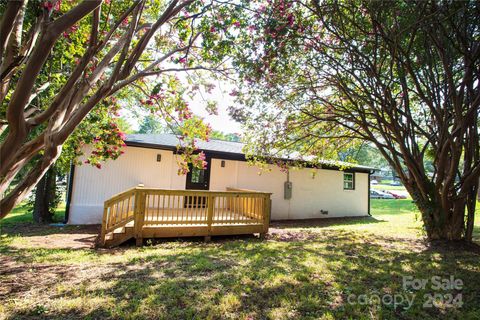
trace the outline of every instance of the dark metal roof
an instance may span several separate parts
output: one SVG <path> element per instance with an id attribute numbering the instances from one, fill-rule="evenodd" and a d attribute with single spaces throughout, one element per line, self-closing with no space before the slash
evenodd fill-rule
<path id="1" fill-rule="evenodd" d="M 128 134 L 125 143 L 129 146 L 143 147 L 170 150 L 175 151 L 180 143 L 178 136 L 171 134 Z M 234 142 L 212 139 L 208 141 L 198 140 L 196 144 L 200 150 L 206 151 L 208 153 L 228 155 L 226 158 L 230 158 L 236 160 L 245 160 L 245 154 L 243 151 L 244 144 L 239 142 Z M 375 168 L 361 165 L 330 161 L 322 161 L 322 168 L 339 169 L 341 165 L 346 167 L 350 170 L 368 172 L 375 170 Z"/>
<path id="2" fill-rule="evenodd" d="M 176 149 L 180 142 L 179 138 L 175 135 L 171 134 L 128 134 L 127 137 L 126 143 L 131 145 L 136 144 L 145 144 L 153 146 L 165 147 L 168 149 Z M 198 140 L 196 144 L 200 150 L 209 151 L 240 154 L 244 155 L 242 149 L 244 145 L 243 143 L 218 140 L 212 140 L 214 139 L 208 141 Z"/>

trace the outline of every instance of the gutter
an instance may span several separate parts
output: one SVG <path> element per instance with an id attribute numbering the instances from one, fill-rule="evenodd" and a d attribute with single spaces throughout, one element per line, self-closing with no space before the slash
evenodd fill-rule
<path id="1" fill-rule="evenodd" d="M 70 207 L 73 190 L 73 185 L 75 170 L 75 165 L 71 161 L 69 174 L 68 178 L 68 182 L 66 198 L 66 206 L 64 219 L 64 223 L 67 224 L 69 219 L 70 211 Z"/>

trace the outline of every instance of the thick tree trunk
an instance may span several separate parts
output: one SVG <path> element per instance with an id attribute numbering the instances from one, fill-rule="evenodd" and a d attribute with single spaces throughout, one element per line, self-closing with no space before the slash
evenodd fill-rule
<path id="1" fill-rule="evenodd" d="M 35 199 L 33 211 L 33 219 L 35 223 L 43 223 L 44 216 L 46 210 L 48 213 L 48 204 L 46 200 L 46 185 L 47 175 L 44 175 L 40 180 L 37 185 L 35 191 Z"/>
<path id="2" fill-rule="evenodd" d="M 53 222 L 53 214 L 54 216 L 53 208 L 51 209 L 53 202 L 54 204 L 56 193 L 56 171 L 53 165 L 42 178 L 37 185 L 35 195 L 35 201 L 33 213 L 33 218 L 36 223 L 48 223 Z"/>
<path id="3" fill-rule="evenodd" d="M 14 189 L 6 196 L 0 200 L 0 219 L 3 219 L 15 206 L 21 202 L 40 180 L 48 169 L 53 165 L 60 155 L 62 146 L 51 146 L 46 148 L 43 157 L 43 159 L 36 163 L 35 167 L 30 170 L 30 171 Z"/>
<path id="4" fill-rule="evenodd" d="M 202 33 L 198 33 L 188 44 L 176 47 L 149 65 L 142 71 L 132 74 L 142 54 L 157 31 L 194 1 L 192 0 L 181 1 L 172 0 L 153 24 L 145 23 L 139 24 L 146 1 L 135 1 L 117 20 L 112 28 L 106 34 L 100 33 L 100 6 L 103 0 L 83 0 L 61 16 L 51 19 L 48 10 L 43 10 L 36 23 L 30 28 L 27 46 L 20 50 L 16 58 L 20 59 L 21 69 L 14 87 L 10 84 L 4 93 L 10 95 L 6 111 L 6 120 L 0 124 L 0 129 L 6 136 L 0 145 L 0 219 L 4 218 L 34 187 L 58 157 L 62 144 L 97 103 L 121 89 L 142 78 L 167 72 L 159 65 L 178 52 L 185 51 L 192 47 L 193 41 Z M 73 68 L 67 81 L 46 108 L 35 115 L 28 115 L 28 109 L 35 95 L 44 85 L 35 90 L 38 78 L 57 40 L 67 30 L 92 12 L 91 31 L 87 49 L 77 66 Z M 23 13 L 18 12 L 25 0 L 10 1 L 0 22 L 0 72 L 4 59 L 8 37 L 18 36 L 14 40 L 20 43 L 23 26 L 22 21 Z M 11 188 L 15 177 L 33 157 L 39 155 L 41 150 L 45 151 L 42 157 L 14 188 Z M 118 40 L 112 39 L 126 19 L 130 21 L 128 29 L 121 31 L 122 35 Z M 30 133 L 35 129 L 47 125 L 32 141 L 28 139 Z M 95 60 L 96 69 L 90 73 L 86 67 Z M 12 42 L 10 48 L 19 48 Z M 198 68 L 184 68 L 185 71 Z M 5 83 L 0 78 L 0 84 Z"/>
<path id="5" fill-rule="evenodd" d="M 477 201 L 477 195 L 479 191 L 478 185 L 477 185 L 472 188 L 472 189 L 467 199 L 467 219 L 466 224 L 465 239 L 468 241 L 472 241 L 473 236 L 474 222 L 475 213 Z"/>
<path id="6" fill-rule="evenodd" d="M 449 206 L 444 208 L 441 201 L 419 199 L 414 197 L 414 200 L 420 210 L 426 234 L 429 241 L 439 240 L 448 241 L 468 240 L 466 237 L 465 213 L 467 208 L 467 198 L 461 198 L 447 202 Z M 473 218 L 468 220 L 473 224 Z"/>

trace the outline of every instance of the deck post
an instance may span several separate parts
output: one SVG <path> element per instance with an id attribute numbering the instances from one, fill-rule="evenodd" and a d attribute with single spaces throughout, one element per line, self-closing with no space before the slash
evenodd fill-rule
<path id="1" fill-rule="evenodd" d="M 135 229 L 134 231 L 135 233 L 136 245 L 139 246 L 143 245 L 143 227 L 145 212 L 146 192 L 140 188 L 136 188 L 135 193 L 135 203 L 134 216 L 135 226 L 134 224 Z"/>
<path id="2" fill-rule="evenodd" d="M 264 239 L 266 234 L 268 233 L 269 226 L 270 220 L 271 210 L 271 206 L 272 200 L 271 202 L 270 194 L 266 194 L 264 199 L 265 203 L 264 202 L 263 222 L 263 231 L 260 235 L 260 239 Z"/>
<path id="3" fill-rule="evenodd" d="M 106 234 L 107 220 L 108 210 L 108 206 L 109 202 L 105 200 L 104 204 L 104 208 L 102 220 L 102 224 L 100 238 L 100 246 L 103 247 L 104 247 L 106 243 L 106 238 L 105 240 Z"/>
<path id="4" fill-rule="evenodd" d="M 207 207 L 207 223 L 208 229 L 207 233 L 208 233 L 205 239 L 206 242 L 210 241 L 211 237 L 212 219 L 213 221 L 214 205 L 215 197 L 213 196 L 208 196 Z"/>

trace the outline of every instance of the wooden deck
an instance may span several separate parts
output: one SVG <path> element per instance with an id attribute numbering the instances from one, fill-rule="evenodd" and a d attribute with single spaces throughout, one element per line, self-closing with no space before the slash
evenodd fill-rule
<path id="1" fill-rule="evenodd" d="M 256 191 L 235 189 L 230 188 L 223 192 L 215 191 L 151 189 L 137 187 L 118 194 L 105 202 L 101 236 L 101 245 L 110 247 L 117 245 L 131 238 L 135 238 L 138 245 L 142 244 L 144 238 L 182 237 L 191 236 L 204 236 L 207 240 L 214 235 L 226 235 L 259 233 L 262 237 L 268 230 L 270 215 L 270 194 Z"/>

